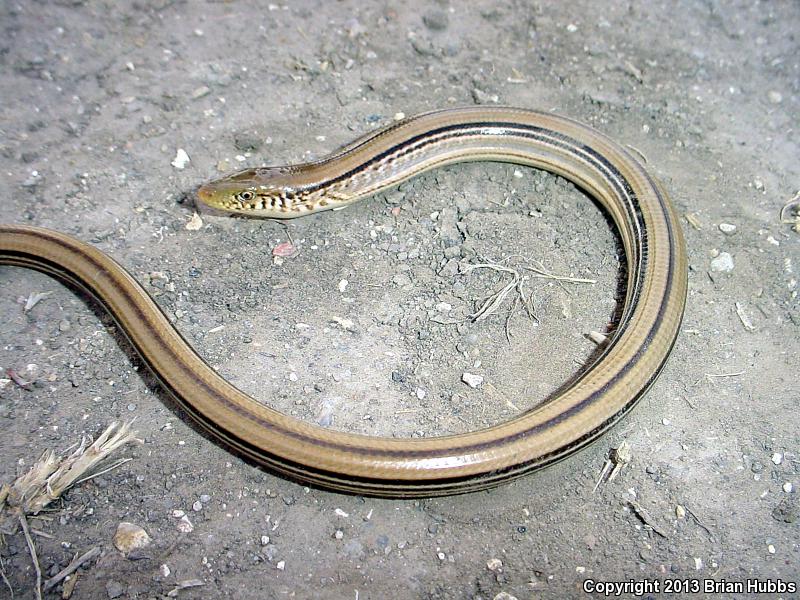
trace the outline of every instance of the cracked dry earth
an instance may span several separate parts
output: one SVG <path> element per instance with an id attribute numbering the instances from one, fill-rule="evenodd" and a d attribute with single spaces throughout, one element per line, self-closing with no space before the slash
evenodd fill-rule
<path id="1" fill-rule="evenodd" d="M 371 499 L 308 489 L 243 461 L 200 433 L 161 390 L 102 310 L 50 278 L 8 267 L 0 268 L 0 364 L 34 383 L 28 391 L 7 380 L 0 392 L 0 482 L 19 476 L 47 448 L 64 451 L 84 435 L 97 435 L 110 421 L 132 419 L 144 443 L 120 451 L 131 462 L 72 489 L 31 523 L 44 579 L 54 576 L 78 554 L 97 547 L 100 555 L 45 595 L 86 598 L 580 598 L 584 580 L 796 580 L 798 572 L 798 358 L 800 235 L 779 214 L 800 188 L 797 133 L 800 78 L 797 3 L 421 2 L 304 1 L 283 3 L 144 0 L 128 3 L 29 0 L 0 6 L 0 221 L 56 228 L 100 247 L 136 275 L 198 352 L 234 384 L 281 411 L 340 430 L 404 437 L 458 433 L 497 423 L 532 407 L 574 374 L 597 348 L 587 334 L 612 330 L 621 298 L 622 250 L 605 213 L 574 186 L 551 174 L 509 165 L 468 163 L 434 171 L 359 205 L 282 224 L 194 212 L 191 193 L 198 184 L 238 167 L 308 161 L 396 117 L 448 106 L 495 103 L 550 110 L 588 123 L 639 152 L 669 191 L 682 218 L 690 261 L 690 288 L 683 332 L 659 381 L 631 414 L 596 444 L 553 467 L 492 491 L 421 501 Z M 8 586 L 0 582 L 0 597 L 35 598 L 35 575 L 23 536 L 4 535 L 0 552 Z M 511 275 L 475 264 L 501 264 L 522 273 L 531 315 L 513 293 L 487 320 L 468 319 Z M 147 547 L 127 558 L 112 543 L 120 522 L 136 523 L 152 539 Z M 632 458 L 613 480 L 596 485 L 610 450 L 626 441 Z M 592 283 L 535 278 L 527 266 Z M 26 313 L 24 300 L 45 291 L 48 295 Z M 465 371 L 484 379 L 474 388 L 463 381 Z M 181 148 L 190 162 L 172 166 Z M 297 253 L 278 255 L 290 240 Z"/>

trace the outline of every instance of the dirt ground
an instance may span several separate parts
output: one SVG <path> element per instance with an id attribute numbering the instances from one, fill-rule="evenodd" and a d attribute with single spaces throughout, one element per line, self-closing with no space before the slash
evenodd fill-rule
<path id="1" fill-rule="evenodd" d="M 195 348 L 231 382 L 268 404 L 306 420 L 353 432 L 412 437 L 461 432 L 496 423 L 533 406 L 567 379 L 595 349 L 587 333 L 609 330 L 619 304 L 620 244 L 602 211 L 578 190 L 557 176 L 511 165 L 469 163 L 435 171 L 355 206 L 282 224 L 203 213 L 201 228 L 190 231 L 192 189 L 224 170 L 316 158 L 401 114 L 482 102 L 546 109 L 587 122 L 640 153 L 669 191 L 683 219 L 690 261 L 688 304 L 682 334 L 659 381 L 629 417 L 593 446 L 560 464 L 489 492 L 420 501 L 379 500 L 324 492 L 266 473 L 203 436 L 160 390 L 102 311 L 48 277 L 7 267 L 0 268 L 0 365 L 36 382 L 28 392 L 6 379 L 0 393 L 0 481 L 11 481 L 47 448 L 65 450 L 83 435 L 97 435 L 110 421 L 133 419 L 144 444 L 122 449 L 130 463 L 75 488 L 31 526 L 45 580 L 93 546 L 102 554 L 79 571 L 74 598 L 456 598 L 507 599 L 585 597 L 584 580 L 796 581 L 800 572 L 798 394 L 800 237 L 778 214 L 800 188 L 800 51 L 797 2 L 530 3 L 526 2 L 203 2 L 144 0 L 128 3 L 18 0 L 0 6 L 0 221 L 52 227 L 90 242 L 115 257 L 141 280 Z M 535 305 L 535 320 L 507 301 L 489 320 L 463 320 L 510 277 L 488 269 L 458 269 L 480 261 L 534 267 L 596 283 L 525 279 Z M 20 534 L 3 536 L 1 597 L 34 598 L 35 575 L 24 539 Z M 148 548 L 127 559 L 111 543 L 119 522 L 137 523 L 153 538 Z M 613 481 L 595 487 L 609 451 L 626 441 L 633 458 Z M 275 260 L 273 248 L 292 239 L 298 254 Z M 465 370 L 485 377 L 476 390 L 460 381 Z M 24 299 L 39 292 L 51 293 L 26 313 Z M 180 148 L 192 161 L 181 170 L 171 164 Z"/>

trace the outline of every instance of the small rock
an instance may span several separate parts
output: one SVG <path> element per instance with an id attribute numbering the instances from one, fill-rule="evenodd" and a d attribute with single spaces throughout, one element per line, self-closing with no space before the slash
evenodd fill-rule
<path id="1" fill-rule="evenodd" d="M 426 394 L 425 390 L 421 388 L 417 388 L 416 391 L 416 396 L 419 400 L 423 400 L 425 398 Z"/>
<path id="2" fill-rule="evenodd" d="M 783 491 L 788 494 L 792 492 L 793 488 L 793 484 L 790 482 L 785 482 L 782 487 Z"/>
<path id="3" fill-rule="evenodd" d="M 478 104 L 486 104 L 495 103 L 499 102 L 499 96 L 496 94 L 491 94 L 484 91 L 476 87 L 471 90 L 471 94 L 475 103 Z"/>
<path id="4" fill-rule="evenodd" d="M 771 460 L 775 465 L 779 465 L 782 463 L 783 459 L 783 455 L 780 453 L 778 453 L 777 452 L 772 455 Z"/>
<path id="5" fill-rule="evenodd" d="M 194 529 L 193 525 L 189 519 L 185 514 L 179 521 L 177 527 L 178 531 L 182 533 L 191 533 Z"/>
<path id="6" fill-rule="evenodd" d="M 276 555 L 277 551 L 277 547 L 273 544 L 268 544 L 262 548 L 262 552 L 269 562 L 273 561 Z"/>
<path id="7" fill-rule="evenodd" d="M 131 551 L 143 549 L 149 545 L 151 541 L 150 537 L 144 529 L 135 524 L 127 522 L 121 522 L 118 526 L 113 538 L 113 542 L 116 548 L 124 555 L 128 555 Z"/>
<path id="8" fill-rule="evenodd" d="M 423 15 L 422 19 L 425 26 L 434 31 L 440 31 L 446 29 L 449 24 L 449 18 L 446 12 L 438 10 L 432 10 Z"/>
<path id="9" fill-rule="evenodd" d="M 202 510 L 203 506 L 202 502 L 198 500 L 193 503 L 192 508 L 193 511 L 198 512 Z"/>
<path id="10" fill-rule="evenodd" d="M 501 560 L 496 558 L 491 558 L 487 563 L 487 569 L 495 573 L 498 573 L 502 571 L 503 564 Z"/>
<path id="11" fill-rule="evenodd" d="M 281 571 L 285 570 L 285 561 L 281 560 L 276 564 L 276 568 Z"/>
<path id="12" fill-rule="evenodd" d="M 681 519 L 685 518 L 686 514 L 686 510 L 683 506 L 679 505 L 677 505 L 675 510 L 676 516 L 677 518 Z"/>
<path id="13" fill-rule="evenodd" d="M 793 523 L 800 518 L 800 505 L 795 495 L 792 495 L 783 499 L 772 512 L 772 517 L 778 521 L 788 523 Z"/>
<path id="14" fill-rule="evenodd" d="M 184 149 L 179 148 L 174 159 L 171 163 L 176 169 L 182 170 L 190 163 L 190 159 L 188 155 Z"/>
<path id="15" fill-rule="evenodd" d="M 484 376 L 473 374 L 465 371 L 462 375 L 462 381 L 472 388 L 477 388 L 481 386 L 484 380 Z"/>
<path id="16" fill-rule="evenodd" d="M 211 90 L 208 86 L 202 86 L 197 88 L 192 92 L 191 97 L 194 100 L 201 98 L 209 94 Z"/>
<path id="17" fill-rule="evenodd" d="M 780 104 L 782 101 L 782 95 L 779 91 L 772 90 L 768 92 L 768 98 L 771 103 L 776 104 Z"/>
<path id="18" fill-rule="evenodd" d="M 259 131 L 238 131 L 233 134 L 233 144 L 236 149 L 242 152 L 252 152 L 260 150 L 263 147 L 265 138 Z"/>
<path id="19" fill-rule="evenodd" d="M 494 596 L 493 600 L 518 600 L 516 597 L 504 591 L 500 592 Z"/>
<path id="20" fill-rule="evenodd" d="M 721 252 L 717 257 L 712 260 L 710 264 L 712 272 L 731 272 L 734 268 L 734 264 L 733 257 L 727 252 Z"/>
<path id="21" fill-rule="evenodd" d="M 108 598 L 113 599 L 121 597 L 124 593 L 124 589 L 122 585 L 118 582 L 111 580 L 106 583 L 106 589 Z"/>
<path id="22" fill-rule="evenodd" d="M 185 226 L 185 229 L 191 231 L 195 231 L 199 230 L 203 227 L 203 223 L 202 219 L 197 212 L 194 212 L 192 216 Z"/>
<path id="23" fill-rule="evenodd" d="M 333 537 L 337 540 L 342 540 L 344 536 L 343 530 L 337 529 L 334 533 Z"/>
<path id="24" fill-rule="evenodd" d="M 719 226 L 720 231 L 721 231 L 727 235 L 729 235 L 733 234 L 736 230 L 736 225 L 727 223 L 720 223 Z"/>

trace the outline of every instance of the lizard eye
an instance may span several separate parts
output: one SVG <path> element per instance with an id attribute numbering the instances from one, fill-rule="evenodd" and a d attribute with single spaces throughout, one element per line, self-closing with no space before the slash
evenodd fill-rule
<path id="1" fill-rule="evenodd" d="M 242 201 L 246 202 L 250 201 L 254 198 L 255 194 L 251 191 L 242 191 L 238 196 L 238 198 Z"/>

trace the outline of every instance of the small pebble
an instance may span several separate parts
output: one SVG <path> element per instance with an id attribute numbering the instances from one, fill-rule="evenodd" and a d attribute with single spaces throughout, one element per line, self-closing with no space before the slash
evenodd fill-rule
<path id="1" fill-rule="evenodd" d="M 266 535 L 262 535 L 260 539 L 261 545 L 263 546 L 267 546 L 270 542 L 270 537 Z"/>
<path id="2" fill-rule="evenodd" d="M 191 94 L 191 98 L 195 100 L 203 97 L 209 94 L 211 90 L 206 86 L 202 86 L 195 89 Z"/>
<path id="3" fill-rule="evenodd" d="M 462 381 L 472 388 L 477 388 L 482 385 L 485 377 L 467 372 L 462 373 Z"/>
<path id="4" fill-rule="evenodd" d="M 500 592 L 494 596 L 493 600 L 519 600 L 514 596 L 507 592 L 503 591 Z"/>
<path id="5" fill-rule="evenodd" d="M 416 391 L 416 396 L 419 400 L 423 400 L 425 398 L 426 394 L 425 390 L 421 388 L 417 388 Z"/>
<path id="6" fill-rule="evenodd" d="M 767 549 L 770 554 L 775 554 L 776 552 L 774 545 L 770 544 L 769 544 Z"/>
<path id="7" fill-rule="evenodd" d="M 783 484 L 783 491 L 788 494 L 792 492 L 793 488 L 793 484 L 791 482 L 787 482 Z"/>
<path id="8" fill-rule="evenodd" d="M 677 505 L 675 510 L 676 516 L 677 518 L 681 519 L 685 518 L 686 514 L 686 511 L 684 507 L 680 505 Z"/>
<path id="9" fill-rule="evenodd" d="M 778 453 L 777 452 L 772 455 L 771 460 L 775 465 L 779 465 L 782 463 L 783 459 L 783 455 L 780 453 Z"/>
<path id="10" fill-rule="evenodd" d="M 772 90 L 768 92 L 768 98 L 771 103 L 776 104 L 780 104 L 782 101 L 782 95 L 779 91 Z"/>
<path id="11" fill-rule="evenodd" d="M 342 540 L 344 536 L 344 534 L 342 530 L 337 529 L 334 533 L 334 538 L 338 540 Z"/>
<path id="12" fill-rule="evenodd" d="M 190 533 L 194 530 L 194 526 L 185 514 L 179 521 L 177 526 L 177 530 L 182 533 Z"/>
<path id="13" fill-rule="evenodd" d="M 203 504 L 198 500 L 193 503 L 192 508 L 193 511 L 198 512 L 202 510 L 203 506 Z"/>
<path id="14" fill-rule="evenodd" d="M 720 223 L 719 226 L 720 231 L 721 231 L 727 235 L 729 235 L 733 234 L 736 230 L 736 225 L 727 223 Z"/>
<path id="15" fill-rule="evenodd" d="M 207 494 L 202 494 L 199 499 L 203 504 L 207 503 L 211 500 L 211 496 Z"/>
<path id="16" fill-rule="evenodd" d="M 727 252 L 722 252 L 710 262 L 711 272 L 731 272 L 734 268 L 734 264 L 733 257 Z"/>
<path id="17" fill-rule="evenodd" d="M 171 163 L 173 167 L 180 170 L 184 169 L 190 162 L 190 158 L 184 149 L 179 148 L 174 159 Z"/>
<path id="18" fill-rule="evenodd" d="M 121 522 L 118 526 L 113 538 L 114 545 L 122 554 L 126 555 L 135 550 L 139 550 L 148 546 L 151 542 L 151 538 L 144 529 L 135 524 L 127 522 Z"/>
<path id="19" fill-rule="evenodd" d="M 493 558 L 487 561 L 487 566 L 488 570 L 496 573 L 502 571 L 503 564 L 501 560 L 496 558 Z"/>
<path id="20" fill-rule="evenodd" d="M 423 22 L 430 30 L 439 31 L 446 29 L 449 23 L 449 19 L 447 13 L 439 10 L 431 10 L 422 17 Z"/>
<path id="21" fill-rule="evenodd" d="M 285 561 L 281 560 L 276 564 L 276 568 L 281 571 L 285 570 Z"/>
<path id="22" fill-rule="evenodd" d="M 185 225 L 185 229 L 191 231 L 197 231 L 203 228 L 203 223 L 202 219 L 198 213 L 194 212 L 187 223 Z"/>
<path id="23" fill-rule="evenodd" d="M 122 585 L 115 581 L 111 580 L 106 583 L 106 588 L 107 594 L 109 599 L 113 599 L 121 597 L 124 593 L 124 589 Z"/>

